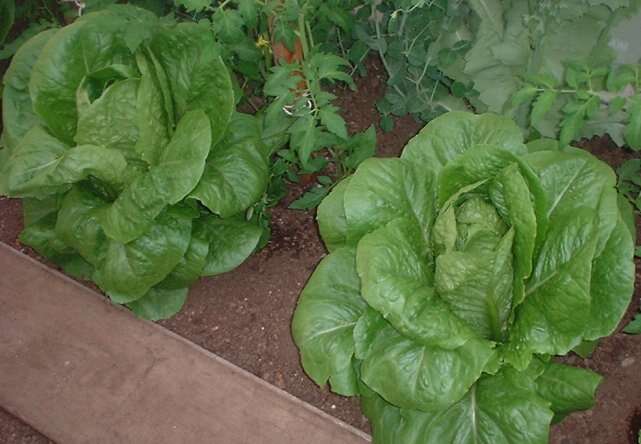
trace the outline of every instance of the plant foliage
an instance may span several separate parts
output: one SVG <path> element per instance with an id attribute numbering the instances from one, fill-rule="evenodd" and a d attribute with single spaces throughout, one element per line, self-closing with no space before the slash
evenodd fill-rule
<path id="1" fill-rule="evenodd" d="M 559 420 L 572 411 L 590 408 L 600 377 L 593 372 L 552 362 L 551 356 L 564 354 L 581 344 L 613 333 L 634 292 L 634 233 L 629 204 L 617 198 L 615 173 L 605 164 L 584 151 L 543 139 L 524 146 L 519 126 L 505 117 L 452 112 L 432 120 L 405 148 L 400 159 L 368 159 L 324 199 L 318 210 L 319 229 L 330 254 L 320 263 L 304 289 L 293 319 L 293 333 L 305 370 L 319 386 L 328 382 L 339 395 L 360 395 L 363 409 L 372 423 L 375 443 L 490 443 L 523 444 L 547 442 L 550 422 Z"/>
<path id="2" fill-rule="evenodd" d="M 388 88 L 385 98 L 378 104 L 384 129 L 392 129 L 390 116 L 410 113 L 425 122 L 446 111 L 472 109 L 478 112 L 490 111 L 509 115 L 534 136 L 557 138 L 565 145 L 576 138 L 608 133 L 619 145 L 626 144 L 634 149 L 641 149 L 641 103 L 638 77 L 640 52 L 634 52 L 639 15 L 639 0 L 607 1 L 580 0 L 571 2 L 516 0 L 391 0 L 367 2 L 359 11 L 360 20 L 354 27 L 351 61 L 358 63 L 368 51 L 378 54 L 388 74 Z"/>
<path id="3" fill-rule="evenodd" d="M 353 79 L 349 74 L 350 63 L 339 53 L 340 36 L 351 32 L 353 17 L 350 11 L 357 2 L 338 0 L 327 1 L 313 0 L 269 0 L 262 2 L 240 0 L 218 1 L 177 0 L 176 4 L 193 16 L 193 21 L 207 21 L 215 35 L 223 56 L 239 80 L 238 99 L 255 108 L 263 121 L 264 139 L 274 153 L 271 185 L 266 199 L 269 205 L 275 203 L 286 194 L 286 182 L 298 182 L 299 175 L 316 174 L 328 167 L 338 179 L 351 171 L 354 162 L 372 156 L 374 148 L 370 132 L 349 136 L 346 123 L 333 102 L 337 97 L 325 89 L 329 85 L 343 84 L 355 89 Z M 300 209 L 314 207 L 333 185 L 329 182 L 317 184 L 291 207 Z"/>
<path id="4" fill-rule="evenodd" d="M 128 305 L 138 315 L 152 319 L 168 317 L 181 308 L 191 283 L 202 275 L 214 275 L 230 270 L 242 262 L 257 247 L 262 231 L 249 217 L 248 211 L 263 196 L 268 180 L 268 153 L 261 142 L 260 125 L 254 117 L 235 112 L 231 78 L 207 27 L 158 19 L 153 13 L 131 6 L 113 6 L 99 12 L 87 14 L 62 29 L 42 31 L 19 48 L 3 80 L 3 148 L 0 152 L 0 194 L 23 198 L 26 226 L 19 239 L 73 274 L 92 279 L 116 303 Z"/>

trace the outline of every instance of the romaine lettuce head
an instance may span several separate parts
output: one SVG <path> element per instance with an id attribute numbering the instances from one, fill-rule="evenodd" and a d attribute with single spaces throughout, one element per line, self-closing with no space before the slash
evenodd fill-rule
<path id="1" fill-rule="evenodd" d="M 615 175 L 611 168 L 585 151 L 574 148 L 560 149 L 554 141 L 539 141 L 525 146 L 520 130 L 511 120 L 494 115 L 451 112 L 430 122 L 405 148 L 400 158 L 366 160 L 353 175 L 337 185 L 318 208 L 319 230 L 330 254 L 322 260 L 304 289 L 293 319 L 293 333 L 305 370 L 320 386 L 328 381 L 336 393 L 361 396 L 364 412 L 372 420 L 375 443 L 497 443 L 524 444 L 548 442 L 549 424 L 574 410 L 590 408 L 600 377 L 592 372 L 551 362 L 549 356 L 565 354 L 584 341 L 591 341 L 613 333 L 633 293 L 634 267 L 630 208 L 617 198 Z"/>
<path id="2" fill-rule="evenodd" d="M 148 11 L 131 6 L 118 6 L 87 15 L 61 29 L 44 31 L 26 42 L 16 54 L 3 80 L 3 148 L 0 152 L 0 194 L 24 198 L 26 228 L 20 240 L 64 267 L 70 273 L 93 279 L 117 303 L 126 304 L 141 316 L 156 319 L 170 316 L 182 307 L 189 285 L 202 274 L 212 275 L 233 269 L 255 250 L 261 235 L 260 228 L 246 219 L 245 212 L 263 196 L 268 176 L 268 154 L 260 141 L 259 126 L 252 116 L 235 113 L 231 77 L 219 54 L 211 30 L 196 24 L 177 24 L 161 20 Z"/>

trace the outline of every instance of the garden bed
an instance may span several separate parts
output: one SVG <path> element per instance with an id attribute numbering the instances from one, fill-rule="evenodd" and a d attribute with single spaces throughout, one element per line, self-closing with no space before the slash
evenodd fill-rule
<path id="1" fill-rule="evenodd" d="M 355 398 L 342 398 L 316 386 L 305 376 L 299 363 L 299 354 L 290 336 L 290 320 L 301 289 L 325 251 L 318 234 L 312 213 L 289 210 L 285 206 L 303 190 L 297 186 L 285 201 L 272 212 L 272 238 L 268 246 L 234 271 L 215 278 L 203 279 L 192 287 L 187 304 L 177 316 L 160 324 L 286 391 L 367 432 L 368 425 Z M 617 444 L 636 443 L 636 433 L 641 425 L 641 373 L 637 370 L 641 361 L 641 336 L 630 336 L 619 333 L 602 341 L 591 359 L 582 359 L 573 355 L 566 359 L 573 364 L 595 370 L 604 376 L 595 407 L 590 411 L 573 415 L 561 425 L 553 428 L 551 441 L 556 444 Z M 339 90 L 339 101 L 350 130 L 362 130 L 378 120 L 375 103 L 385 90 L 385 80 L 381 69 L 376 63 L 370 63 L 369 77 L 358 82 L 358 92 Z M 31 255 L 32 251 L 21 246 L 16 240 L 22 225 L 21 206 L 18 200 L 0 199 L 0 240 Z M 398 119 L 394 132 L 386 134 L 378 133 L 378 155 L 394 157 L 421 126 L 409 118 Z M 7 414 L 0 411 L 0 441 L 14 443 L 49 442 L 24 425 L 17 423 Z M 630 156 L 628 152 L 610 146 L 606 139 L 596 139 L 584 146 L 614 167 Z M 637 284 L 634 300 L 623 322 L 627 323 L 637 310 L 641 292 L 640 264 L 637 259 Z"/>

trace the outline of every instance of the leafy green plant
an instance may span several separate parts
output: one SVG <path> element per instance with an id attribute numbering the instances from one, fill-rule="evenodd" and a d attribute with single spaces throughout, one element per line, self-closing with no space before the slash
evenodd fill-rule
<path id="1" fill-rule="evenodd" d="M 627 28 L 634 29 L 640 2 L 636 0 L 619 2 L 595 1 L 561 2 L 549 0 L 536 2 L 524 0 L 390 0 L 365 2 L 357 12 L 358 20 L 353 29 L 353 43 L 349 50 L 351 62 L 359 65 L 369 52 L 378 55 L 388 75 L 386 96 L 378 103 L 382 129 L 391 130 L 394 123 L 390 116 L 410 113 L 425 123 L 441 113 L 452 110 L 490 111 L 510 115 L 534 137 L 556 137 L 565 145 L 575 138 L 609 134 L 617 144 L 637 149 L 641 148 L 641 101 L 639 94 L 637 55 L 627 49 L 636 38 Z"/>
<path id="2" fill-rule="evenodd" d="M 634 288 L 634 233 L 629 204 L 617 197 L 615 172 L 585 151 L 544 139 L 524 145 L 518 125 L 504 117 L 453 112 L 434 119 L 406 146 L 400 159 L 367 159 L 353 175 L 340 182 L 318 207 L 319 230 L 330 254 L 321 261 L 302 293 L 293 320 L 293 333 L 306 372 L 319 386 L 329 382 L 333 391 L 346 396 L 360 395 L 364 413 L 371 420 L 375 443 L 457 443 L 501 442 L 519 444 L 547 442 L 550 422 L 559 420 L 572 411 L 590 408 L 601 377 L 590 371 L 556 363 L 550 358 L 613 332 L 626 309 Z"/>
<path id="3" fill-rule="evenodd" d="M 575 138 L 608 133 L 620 145 L 626 144 L 638 150 L 641 142 L 638 135 L 639 117 L 637 69 L 635 65 L 616 67 L 612 65 L 617 55 L 617 47 L 611 44 L 612 35 L 638 10 L 639 2 L 635 0 L 614 3 L 605 1 L 582 1 L 570 3 L 551 1 L 499 0 L 485 1 L 469 0 L 467 4 L 473 12 L 460 25 L 471 34 L 469 49 L 454 63 L 448 66 L 440 65 L 447 76 L 459 82 L 472 82 L 475 90 L 479 92 L 478 98 L 471 102 L 476 110 L 504 113 L 515 117 L 523 128 L 535 130 L 534 135 L 557 138 L 566 146 Z M 443 44 L 443 48 L 453 49 L 451 45 Z"/>
<path id="4" fill-rule="evenodd" d="M 194 20 L 208 19 L 225 58 L 239 77 L 239 93 L 247 92 L 246 102 L 258 112 L 263 122 L 263 138 L 274 154 L 271 184 L 267 199 L 271 205 L 286 195 L 286 182 L 298 182 L 299 175 L 316 174 L 331 164 L 332 173 L 321 177 L 341 177 L 351 169 L 355 160 L 367 158 L 373 154 L 375 143 L 371 142 L 373 131 L 352 137 L 348 135 L 345 122 L 332 102 L 336 97 L 325 90 L 326 85 L 340 82 L 354 88 L 354 83 L 347 71 L 351 64 L 344 58 L 322 48 L 338 50 L 331 42 L 339 38 L 341 28 L 346 33 L 351 25 L 351 16 L 348 12 L 349 2 L 324 2 L 316 0 L 270 0 L 263 2 L 235 0 L 218 2 L 181 0 L 176 3 L 192 14 Z M 313 208 L 329 190 L 333 182 L 322 179 L 317 185 L 294 204 L 293 208 Z M 258 108 L 252 100 L 251 94 L 261 97 L 262 107 Z M 315 43 L 315 36 L 323 36 L 322 42 Z"/>
<path id="5" fill-rule="evenodd" d="M 530 79 L 515 95 L 513 103 L 519 105 L 528 101 L 532 102 L 530 118 L 531 125 L 545 133 L 558 129 L 561 144 L 566 145 L 579 136 L 588 137 L 607 133 L 618 146 L 626 145 L 634 150 L 641 150 L 641 86 L 639 78 L 640 65 L 625 65 L 611 69 L 604 67 L 593 69 L 584 64 L 569 63 L 565 70 L 565 83 L 560 85 L 552 76 L 540 76 Z"/>
<path id="6" fill-rule="evenodd" d="M 14 55 L 19 47 L 33 36 L 47 29 L 60 27 L 60 17 L 56 16 L 52 10 L 53 4 L 56 3 L 52 0 L 27 0 L 17 3 L 13 0 L 2 0 L 0 3 L 0 60 L 8 59 Z M 25 24 L 24 28 L 15 38 L 9 39 L 14 22 L 21 22 Z"/>
<path id="7" fill-rule="evenodd" d="M 262 233 L 251 208 L 263 195 L 268 179 L 268 153 L 261 141 L 260 124 L 255 117 L 234 112 L 234 98 L 231 80 L 207 26 L 159 20 L 153 13 L 131 6 L 113 6 L 105 10 L 85 15 L 61 30 L 47 30 L 33 37 L 18 50 L 3 80 L 3 148 L 0 152 L 0 194 L 23 198 L 26 226 L 19 239 L 76 276 L 92 279 L 116 303 L 125 304 L 140 316 L 152 319 L 165 318 L 180 310 L 192 282 L 202 275 L 213 275 L 228 271 L 242 262 L 257 246 Z"/>
<path id="8" fill-rule="evenodd" d="M 641 334 L 641 314 L 637 314 L 635 317 L 623 330 L 625 333 L 630 334 L 636 335 Z"/>
<path id="9" fill-rule="evenodd" d="M 461 36 L 466 37 L 470 32 L 459 34 L 460 22 L 470 11 L 460 2 L 449 2 L 445 0 L 392 0 L 383 2 L 368 1 L 357 11 L 358 19 L 353 28 L 354 42 L 349 51 L 350 60 L 362 71 L 367 54 L 374 54 L 380 59 L 388 76 L 387 83 L 388 87 L 384 98 L 376 104 L 382 116 L 381 127 L 388 132 L 393 128 L 392 115 L 401 116 L 410 113 L 425 123 L 446 111 L 467 109 L 468 105 L 465 98 L 477 94 L 471 87 L 471 81 L 457 82 L 445 76 L 439 66 L 446 65 L 463 54 L 470 45 L 470 40 L 461 40 Z M 451 48 L 435 51 L 436 47 L 444 44 L 441 40 L 452 44 Z"/>

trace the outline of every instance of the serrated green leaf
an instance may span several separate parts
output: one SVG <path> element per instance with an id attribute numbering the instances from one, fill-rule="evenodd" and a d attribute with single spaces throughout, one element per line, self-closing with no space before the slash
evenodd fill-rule
<path id="1" fill-rule="evenodd" d="M 518 91 L 517 91 L 512 100 L 513 105 L 517 106 L 518 105 L 528 102 L 534 98 L 537 94 L 539 90 L 535 86 L 527 85 Z"/>
<path id="2" fill-rule="evenodd" d="M 317 140 L 318 132 L 314 118 L 310 115 L 298 119 L 289 129 L 289 132 L 291 136 L 290 145 L 298 154 L 299 159 L 304 168 L 311 163 L 311 154 L 317 149 Z"/>
<path id="3" fill-rule="evenodd" d="M 258 11 L 259 11 L 257 3 L 255 0 L 237 0 L 238 4 L 238 8 L 239 12 L 248 28 L 255 28 L 257 24 L 258 18 Z"/>
<path id="4" fill-rule="evenodd" d="M 532 125 L 535 125 L 544 119 L 546 115 L 550 110 L 554 104 L 557 98 L 557 92 L 553 90 L 547 90 L 538 95 L 533 104 L 531 116 L 531 121 Z"/>
<path id="5" fill-rule="evenodd" d="M 354 170 L 363 162 L 369 158 L 374 156 L 376 151 L 376 132 L 374 126 L 372 125 L 365 131 L 354 135 L 349 138 L 345 148 L 349 153 L 344 162 L 346 168 Z"/>
<path id="6" fill-rule="evenodd" d="M 227 44 L 237 43 L 242 40 L 244 36 L 244 32 L 243 28 L 244 22 L 239 11 L 228 9 L 218 8 L 212 18 L 212 28 L 219 40 Z"/>
<path id="7" fill-rule="evenodd" d="M 284 96 L 294 90 L 301 79 L 296 73 L 299 68 L 298 64 L 285 64 L 272 67 L 270 75 L 267 78 L 263 90 L 266 95 L 276 97 Z"/>
<path id="8" fill-rule="evenodd" d="M 319 110 L 319 114 L 322 124 L 326 126 L 329 131 L 343 139 L 347 139 L 347 130 L 346 125 L 344 120 L 338 113 L 338 108 L 331 106 L 325 106 Z"/>
<path id="9" fill-rule="evenodd" d="M 579 133 L 581 129 L 584 124 L 584 109 L 582 108 L 571 114 L 566 116 L 563 120 L 561 124 L 561 128 L 559 140 L 561 146 L 566 146 L 570 144 L 576 137 Z"/>
<path id="10" fill-rule="evenodd" d="M 317 207 L 323 199 L 328 193 L 329 189 L 325 186 L 314 186 L 314 187 L 304 193 L 304 194 L 289 205 L 288 208 L 296 210 L 308 210 Z"/>

